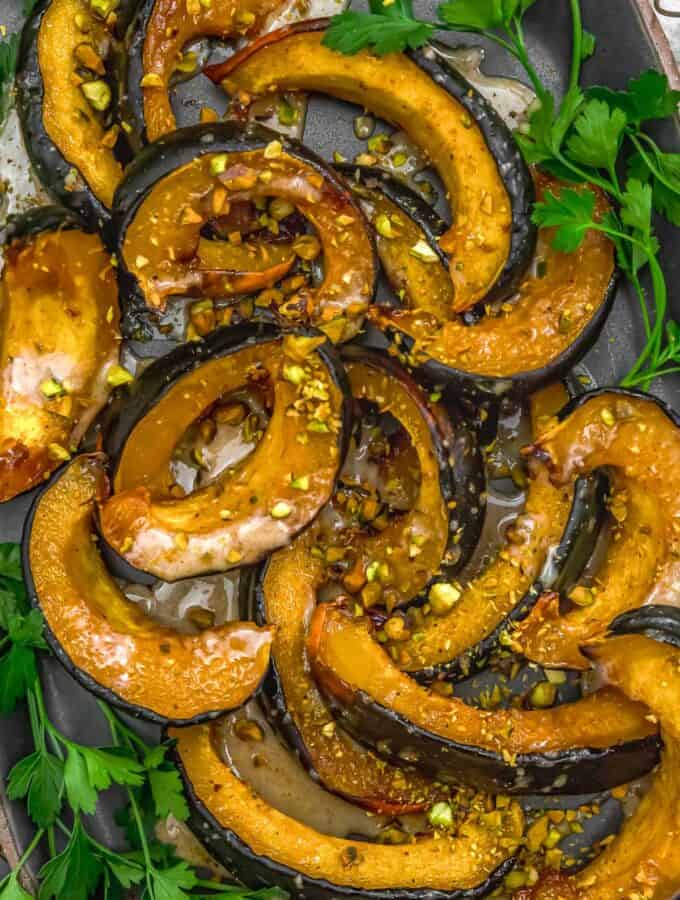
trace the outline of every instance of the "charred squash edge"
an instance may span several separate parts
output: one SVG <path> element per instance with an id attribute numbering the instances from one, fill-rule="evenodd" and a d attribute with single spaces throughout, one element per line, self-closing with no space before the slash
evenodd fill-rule
<path id="1" fill-rule="evenodd" d="M 326 880 L 305 876 L 293 869 L 253 852 L 250 847 L 233 832 L 219 823 L 196 792 L 184 766 L 181 755 L 175 746 L 171 752 L 173 760 L 178 767 L 191 810 L 188 825 L 199 841 L 237 878 L 252 889 L 276 886 L 281 887 L 293 897 L 308 900 L 326 900 L 330 897 L 342 897 L 351 900 L 402 900 L 480 900 L 498 887 L 516 862 L 515 857 L 510 857 L 497 867 L 488 879 L 473 889 L 446 891 L 434 889 L 419 889 L 397 888 L 390 890 L 371 889 L 367 890 L 334 884 Z"/>
<path id="2" fill-rule="evenodd" d="M 123 314 L 123 335 L 129 338 L 151 336 L 147 318 L 152 315 L 136 277 L 126 268 L 122 252 L 127 230 L 149 192 L 158 182 L 180 167 L 205 154 L 252 151 L 266 147 L 273 140 L 280 141 L 284 152 L 306 164 L 322 175 L 337 191 L 347 195 L 349 189 L 344 180 L 334 172 L 333 168 L 297 141 L 255 124 L 242 125 L 234 122 L 189 126 L 162 138 L 145 148 L 127 169 L 124 178 L 115 193 L 109 239 L 118 249 L 120 296 L 120 303 Z M 378 276 L 374 252 L 374 277 Z M 357 205 L 357 215 L 364 219 L 363 214 Z"/>
<path id="3" fill-rule="evenodd" d="M 225 710 L 215 710 L 187 719 L 169 719 L 145 707 L 132 703 L 101 683 L 74 664 L 71 658 L 45 620 L 44 625 L 44 634 L 51 651 L 70 676 L 93 695 L 136 719 L 162 726 L 184 727 L 216 719 L 224 714 Z M 34 608 L 41 610 L 37 589 L 33 580 L 30 559 L 30 541 L 34 520 L 43 497 L 49 490 L 65 473 L 74 460 L 65 463 L 41 486 L 31 504 L 22 529 L 21 546 L 22 572 L 29 600 Z M 253 696 L 263 687 L 261 683 Z M 102 552 L 102 557 L 106 563 L 106 557 Z"/>
<path id="4" fill-rule="evenodd" d="M 601 791 L 634 779 L 650 771 L 658 762 L 660 743 L 658 735 L 654 734 L 605 748 L 576 747 L 568 750 L 518 755 L 511 764 L 498 753 L 476 745 L 462 743 L 442 737 L 417 725 L 392 709 L 381 705 L 363 691 L 338 680 L 337 697 L 321 686 L 330 708 L 340 723 L 356 740 L 375 749 L 386 742 L 390 745 L 390 754 L 384 753 L 385 758 L 398 762 L 400 750 L 418 746 L 421 770 L 434 777 L 440 777 L 433 761 L 446 759 L 446 765 L 469 777 L 478 788 L 514 795 L 553 794 L 583 794 Z"/>
<path id="5" fill-rule="evenodd" d="M 489 656 L 500 644 L 501 635 L 528 616 L 538 600 L 546 590 L 560 591 L 578 579 L 593 552 L 607 512 L 605 503 L 610 483 L 604 473 L 597 472 L 580 478 L 576 482 L 569 516 L 559 544 L 547 557 L 540 574 L 515 606 L 485 638 L 449 662 L 409 672 L 419 682 L 428 683 L 436 679 L 453 680 L 464 678 L 480 669 Z M 455 608 L 450 615 L 456 615 Z"/>
<path id="6" fill-rule="evenodd" d="M 667 643 L 680 649 L 680 608 L 668 605 L 656 604 L 642 607 L 629 611 L 618 616 L 609 624 L 608 633 L 615 636 L 630 634 L 639 634 L 658 642 Z"/>
<path id="7" fill-rule="evenodd" d="M 86 185 L 83 189 L 69 190 L 65 187 L 66 179 L 76 166 L 68 162 L 48 134 L 43 121 L 43 100 L 44 96 L 43 79 L 38 56 L 38 37 L 43 17 L 50 7 L 52 0 L 42 0 L 32 11 L 22 30 L 16 73 L 16 104 L 27 153 L 41 183 L 66 207 L 83 218 L 91 230 L 106 229 L 111 213 Z M 123 22 L 129 14 L 130 0 L 125 0 L 120 13 Z M 116 78 L 111 77 L 111 83 L 115 85 Z"/>
<path id="8" fill-rule="evenodd" d="M 518 146 L 507 127 L 492 105 L 456 70 L 438 61 L 434 50 L 408 50 L 406 55 L 430 77 L 437 87 L 443 89 L 464 107 L 476 123 L 497 168 L 510 202 L 512 227 L 509 251 L 503 269 L 485 297 L 465 312 L 476 319 L 485 314 L 485 305 L 494 300 L 504 299 L 512 294 L 531 260 L 535 249 L 537 230 L 531 219 L 531 209 L 535 198 L 533 182 Z M 251 53 L 294 34 L 326 30 L 330 21 L 327 17 L 296 23 L 263 36 L 240 52 L 240 59 L 247 59 Z M 224 76 L 222 69 L 230 62 L 207 67 L 204 71 L 214 81 L 220 82 Z"/>
<path id="9" fill-rule="evenodd" d="M 236 353 L 245 346 L 267 343 L 287 334 L 323 336 L 314 329 L 298 328 L 283 330 L 268 322 L 261 321 L 218 328 L 203 340 L 182 345 L 154 361 L 139 378 L 115 391 L 111 401 L 92 426 L 85 439 L 85 446 L 90 449 L 100 446 L 109 457 L 111 473 L 114 477 L 124 447 L 136 424 L 147 415 L 179 378 L 206 362 Z M 349 441 L 351 428 L 351 409 L 349 384 L 338 354 L 328 340 L 316 351 L 322 358 L 334 383 L 340 390 L 344 398 L 341 427 L 338 439 L 340 461 L 345 457 Z M 154 583 L 156 578 L 133 567 L 102 539 L 101 550 L 107 564 L 118 576 L 144 584 Z"/>
<path id="10" fill-rule="evenodd" d="M 489 376 L 451 367 L 432 358 L 416 368 L 434 383 L 452 383 L 471 395 L 498 397 L 505 393 L 530 394 L 552 381 L 560 380 L 586 355 L 596 342 L 612 308 L 620 276 L 619 270 L 615 270 L 609 283 L 603 302 L 571 345 L 545 366 L 510 376 Z M 348 164 L 337 165 L 350 184 L 356 172 L 360 180 L 376 178 L 376 189 L 381 191 L 421 228 L 429 245 L 443 264 L 447 265 L 447 258 L 439 246 L 437 238 L 446 231 L 446 224 L 426 201 L 410 188 L 389 174 L 379 169 Z M 415 343 L 414 339 L 394 326 L 387 326 L 384 332 L 387 339 L 397 346 L 400 353 L 410 353 Z M 473 326 L 482 316 L 467 314 L 462 318 L 466 325 Z"/>

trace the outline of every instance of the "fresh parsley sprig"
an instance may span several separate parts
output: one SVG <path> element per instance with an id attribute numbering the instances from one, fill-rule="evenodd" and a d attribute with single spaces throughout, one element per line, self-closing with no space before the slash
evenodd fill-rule
<path id="1" fill-rule="evenodd" d="M 19 34 L 14 34 L 0 42 L 0 129 L 3 125 L 11 106 L 12 91 L 17 61 L 19 45 Z"/>
<path id="2" fill-rule="evenodd" d="M 448 0 L 438 7 L 436 21 L 423 21 L 414 15 L 411 0 L 370 0 L 370 13 L 345 12 L 334 17 L 324 39 L 327 46 L 345 53 L 355 53 L 366 46 L 381 54 L 422 46 L 438 31 L 463 31 L 481 35 L 501 46 L 522 64 L 537 96 L 527 125 L 515 134 L 527 163 L 539 165 L 564 180 L 598 186 L 614 200 L 619 211 L 602 222 L 595 221 L 595 195 L 589 188 L 562 191 L 559 199 L 550 193 L 535 209 L 533 219 L 539 226 L 555 228 L 555 246 L 567 253 L 577 250 L 589 227 L 605 232 L 616 244 L 619 263 L 638 295 L 646 334 L 646 346 L 622 382 L 626 386 L 648 386 L 654 379 L 680 370 L 680 326 L 667 318 L 668 290 L 659 260 L 659 245 L 653 229 L 653 211 L 680 226 L 680 154 L 664 152 L 644 129 L 646 123 L 676 114 L 680 93 L 671 89 L 665 76 L 651 69 L 630 82 L 626 90 L 615 91 L 605 87 L 581 88 L 582 63 L 595 52 L 595 38 L 583 28 L 579 0 L 569 0 L 572 22 L 572 49 L 567 90 L 560 103 L 542 81 L 528 51 L 523 25 L 524 16 L 538 0 Z M 648 266 L 654 299 L 651 311 L 639 276 Z"/>
<path id="3" fill-rule="evenodd" d="M 160 842 L 155 835 L 156 824 L 171 814 L 181 822 L 190 815 L 178 770 L 168 758 L 170 744 L 149 745 L 104 701 L 97 704 L 109 727 L 111 746 L 88 747 L 66 736 L 51 720 L 45 702 L 35 655 L 47 649 L 43 636 L 44 623 L 40 611 L 30 608 L 22 577 L 19 547 L 13 544 L 0 544 L 0 715 L 10 714 L 21 700 L 26 700 L 34 747 L 30 753 L 15 764 L 9 775 L 6 792 L 11 800 L 23 801 L 37 831 L 13 871 L 0 882 L 0 900 L 31 900 L 20 881 L 20 873 L 43 840 L 47 843 L 50 858 L 39 871 L 39 900 L 86 900 L 96 894 L 116 900 L 135 887 L 143 900 L 186 900 L 190 897 L 229 897 L 233 900 L 279 900 L 286 895 L 275 889 L 252 892 L 244 888 L 200 878 L 194 868 L 175 856 L 173 848 Z M 100 794 L 117 784 L 127 792 L 128 806 L 120 815 L 130 849 L 119 852 L 101 845 L 89 832 L 84 817 L 95 813 Z"/>

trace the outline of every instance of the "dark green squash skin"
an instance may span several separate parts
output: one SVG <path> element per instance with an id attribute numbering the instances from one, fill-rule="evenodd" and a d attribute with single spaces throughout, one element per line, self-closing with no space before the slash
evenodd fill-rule
<path id="1" fill-rule="evenodd" d="M 201 341 L 184 344 L 154 361 L 138 379 L 117 389 L 107 406 L 95 421 L 84 438 L 84 445 L 88 448 L 101 447 L 108 456 L 111 476 L 115 476 L 123 449 L 132 431 L 141 418 L 152 413 L 154 407 L 179 378 L 207 362 L 239 352 L 245 347 L 269 342 L 284 334 L 290 334 L 319 337 L 322 333 L 313 329 L 300 327 L 283 330 L 268 322 L 260 321 L 216 329 Z M 317 351 L 324 362 L 334 383 L 340 390 L 344 398 L 340 431 L 337 439 L 340 460 L 344 459 L 351 434 L 351 397 L 348 381 L 337 350 L 328 340 Z M 143 584 L 154 584 L 157 578 L 131 566 L 101 536 L 100 549 L 107 565 L 117 577 Z"/>
<path id="2" fill-rule="evenodd" d="M 592 554 L 606 516 L 606 498 L 610 485 L 605 474 L 598 472 L 578 479 L 575 486 L 573 499 L 567 523 L 559 544 L 548 556 L 540 575 L 514 607 L 484 639 L 449 662 L 408 673 L 421 683 L 429 683 L 435 680 L 459 680 L 483 668 L 490 656 L 500 645 L 502 633 L 512 630 L 512 626 L 528 616 L 543 593 L 549 590 L 560 592 L 568 589 L 576 582 Z"/>
<path id="3" fill-rule="evenodd" d="M 658 763 L 660 744 L 658 736 L 654 735 L 603 749 L 577 748 L 552 753 L 519 755 L 512 766 L 499 754 L 481 747 L 451 741 L 417 726 L 392 710 L 381 705 L 361 691 L 355 691 L 351 703 L 339 703 L 336 698 L 326 694 L 329 705 L 342 727 L 357 740 L 396 765 L 407 756 L 425 775 L 446 783 L 468 783 L 482 790 L 513 795 L 542 794 L 556 795 L 597 793 L 634 779 L 650 771 Z"/>
<path id="4" fill-rule="evenodd" d="M 672 606 L 659 604 L 645 606 L 621 614 L 610 623 L 608 631 L 610 636 L 616 636 L 632 634 L 642 635 L 658 642 L 669 644 L 680 649 L 680 608 Z"/>
<path id="5" fill-rule="evenodd" d="M 318 172 L 338 191 L 349 196 L 358 218 L 365 223 L 365 217 L 351 195 L 345 183 L 331 167 L 300 143 L 257 124 L 241 124 L 234 122 L 191 126 L 181 129 L 150 144 L 136 156 L 115 194 L 109 235 L 111 243 L 117 248 L 119 264 L 120 303 L 123 316 L 122 332 L 126 338 L 146 338 L 150 337 L 149 318 L 155 314 L 148 306 L 137 279 L 125 266 L 122 250 L 127 231 L 142 203 L 155 184 L 182 166 L 205 154 L 214 153 L 234 153 L 261 149 L 273 140 L 280 140 L 284 152 L 306 164 Z M 377 262 L 373 268 L 377 274 Z M 369 233 L 368 223 L 364 224 Z"/>
<path id="6" fill-rule="evenodd" d="M 456 546 L 461 552 L 459 558 L 444 570 L 443 575 L 434 577 L 421 593 L 425 598 L 429 586 L 438 580 L 450 578 L 467 563 L 477 543 L 483 522 L 483 507 L 470 507 L 470 496 L 482 497 L 485 486 L 484 468 L 479 449 L 473 441 L 471 434 L 457 422 L 445 423 L 445 433 L 450 435 L 447 446 L 442 441 L 442 432 L 432 411 L 423 407 L 423 416 L 427 418 L 438 459 L 445 499 L 457 501 L 455 509 L 450 511 L 450 535 L 457 534 L 462 527 L 463 537 Z M 315 779 L 320 780 L 315 772 L 304 741 L 289 713 L 282 680 L 277 667 L 275 653 L 272 653 L 270 668 L 263 684 L 262 699 L 271 723 L 285 738 Z M 251 572 L 242 580 L 241 601 L 244 607 L 244 614 L 254 618 L 258 625 L 267 625 L 267 603 L 264 586 L 269 560 Z M 373 363 L 403 382 L 412 379 L 391 357 L 358 347 L 345 346 L 342 353 L 343 359 Z M 471 512 L 469 523 L 461 524 L 454 517 Z"/>
<path id="7" fill-rule="evenodd" d="M 143 89 L 139 86 L 144 73 L 142 58 L 148 23 L 154 7 L 156 0 L 143 0 L 138 5 L 125 37 L 125 61 L 120 70 L 121 81 L 120 94 L 121 117 L 132 125 L 132 142 L 137 152 L 147 143 L 146 127 L 144 111 Z"/>
<path id="8" fill-rule="evenodd" d="M 566 377 L 571 369 L 587 354 L 597 341 L 613 305 L 620 273 L 615 271 L 609 284 L 604 301 L 570 347 L 545 366 L 530 371 L 513 373 L 509 376 L 489 376 L 451 367 L 433 358 L 416 366 L 425 378 L 436 384 L 450 384 L 461 391 L 475 403 L 509 394 L 519 396 L 528 395 L 548 384 Z M 347 164 L 338 167 L 351 183 L 353 176 L 363 183 L 368 179 L 376 179 L 376 189 L 381 191 L 421 228 L 429 245 L 438 256 L 443 265 L 448 265 L 447 258 L 439 246 L 438 239 L 446 230 L 446 224 L 422 197 L 392 176 L 378 169 L 364 168 Z M 396 347 L 404 364 L 408 364 L 407 358 L 415 343 L 412 337 L 393 326 L 384 330 L 385 337 Z M 473 326 L 481 317 L 479 310 L 474 314 L 470 310 L 463 318 L 464 323 Z M 485 303 L 493 299 L 490 294 Z"/>
<path id="9" fill-rule="evenodd" d="M 10 216 L 5 227 L 1 232 L 3 245 L 9 245 L 12 241 L 32 238 L 42 233 L 66 230 L 80 230 L 88 233 L 92 231 L 88 224 L 73 212 L 59 206 L 39 206 L 18 215 Z"/>
<path id="10" fill-rule="evenodd" d="M 67 161 L 48 135 L 43 122 L 42 113 L 44 91 L 42 74 L 38 57 L 38 36 L 44 15 L 53 0 L 41 0 L 33 10 L 22 31 L 16 74 L 16 103 L 27 153 L 42 185 L 63 205 L 84 219 L 91 230 L 102 230 L 110 220 L 110 211 L 101 202 L 79 176 L 82 187 L 69 191 L 65 186 L 66 180 L 75 167 Z M 126 0 L 121 10 L 121 19 L 125 19 L 131 0 Z M 124 141 L 121 137 L 123 159 L 128 157 Z M 110 87 L 115 88 L 115 78 L 109 77 Z M 110 64 L 115 68 L 117 62 L 115 54 Z"/>
<path id="11" fill-rule="evenodd" d="M 300 900 L 326 900 L 340 896 L 349 900 L 481 900 L 499 887 L 505 876 L 515 864 L 515 858 L 506 859 L 481 885 L 469 890 L 446 891 L 427 889 L 361 890 L 306 876 L 268 858 L 254 853 L 237 834 L 221 825 L 211 813 L 197 794 L 187 774 L 177 749 L 172 749 L 172 755 L 181 775 L 185 792 L 189 802 L 191 813 L 188 823 L 191 830 L 212 856 L 219 860 L 235 877 L 253 890 L 269 887 L 279 887 Z"/>

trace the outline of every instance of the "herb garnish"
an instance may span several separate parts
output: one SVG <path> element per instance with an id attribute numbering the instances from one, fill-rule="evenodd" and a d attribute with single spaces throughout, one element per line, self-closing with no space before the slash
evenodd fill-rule
<path id="1" fill-rule="evenodd" d="M 19 34 L 14 34 L 4 40 L 0 41 L 0 129 L 3 126 L 11 105 L 12 92 L 19 47 Z"/>
<path id="2" fill-rule="evenodd" d="M 481 35 L 501 46 L 523 65 L 537 97 L 527 128 L 515 134 L 527 163 L 537 164 L 568 182 L 595 184 L 615 200 L 619 211 L 610 213 L 603 221 L 594 221 L 595 195 L 586 188 L 563 190 L 559 198 L 549 193 L 534 209 L 533 220 L 539 226 L 556 228 L 554 247 L 567 253 L 576 250 L 590 227 L 604 232 L 615 242 L 620 266 L 635 288 L 641 307 L 647 344 L 621 384 L 648 387 L 655 378 L 680 371 L 680 325 L 667 319 L 668 290 L 659 260 L 659 245 L 652 226 L 654 210 L 675 225 L 680 225 L 680 153 L 665 153 L 643 129 L 646 122 L 671 116 L 677 112 L 680 92 L 670 89 L 666 76 L 650 69 L 631 81 L 624 92 L 602 87 L 580 88 L 582 64 L 595 52 L 595 38 L 583 28 L 579 0 L 569 0 L 572 17 L 572 52 L 568 88 L 560 104 L 545 86 L 531 60 L 523 28 L 524 15 L 538 0 L 449 0 L 438 7 L 436 21 L 423 21 L 413 14 L 412 0 L 370 0 L 368 14 L 349 10 L 334 17 L 324 38 L 325 45 L 350 55 L 368 46 L 380 55 L 422 46 L 438 31 L 463 31 Z M 639 274 L 648 266 L 652 285 L 653 311 L 649 307 Z"/>
<path id="3" fill-rule="evenodd" d="M 10 799 L 23 800 L 37 830 L 15 869 L 0 882 L 0 900 L 32 900 L 19 881 L 20 872 L 44 839 L 51 857 L 39 872 L 39 900 L 84 900 L 96 894 L 110 900 L 122 897 L 124 891 L 137 885 L 142 900 L 183 900 L 199 896 L 229 897 L 233 900 L 278 900 L 286 895 L 276 889 L 254 891 L 201 878 L 191 866 L 174 855 L 173 848 L 158 841 L 154 834 L 156 823 L 170 815 L 185 821 L 189 813 L 178 770 L 167 758 L 170 744 L 149 745 L 130 729 L 106 703 L 97 703 L 110 728 L 111 747 L 88 747 L 70 739 L 55 726 L 46 709 L 37 663 L 37 652 L 46 650 L 41 612 L 30 608 L 22 577 L 19 547 L 13 544 L 0 545 L 0 714 L 10 714 L 22 699 L 26 700 L 35 750 L 15 764 L 8 777 L 7 792 Z M 99 794 L 115 783 L 127 791 L 128 805 L 119 815 L 130 849 L 119 853 L 100 844 L 89 832 L 82 816 L 95 813 Z"/>

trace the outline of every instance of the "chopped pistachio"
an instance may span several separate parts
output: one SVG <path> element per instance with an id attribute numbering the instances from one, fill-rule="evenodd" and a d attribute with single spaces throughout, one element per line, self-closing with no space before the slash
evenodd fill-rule
<path id="1" fill-rule="evenodd" d="M 292 246 L 293 251 L 297 256 L 306 261 L 311 261 L 317 258 L 321 252 L 321 245 L 319 239 L 313 235 L 303 235 L 295 239 Z"/>
<path id="2" fill-rule="evenodd" d="M 298 119 L 298 110 L 293 106 L 285 101 L 281 101 L 278 105 L 277 112 L 279 123 L 285 126 L 290 126 L 296 123 Z"/>
<path id="3" fill-rule="evenodd" d="M 274 159 L 280 157 L 283 151 L 283 147 L 281 141 L 277 140 L 271 140 L 264 149 L 263 153 L 264 159 Z"/>
<path id="4" fill-rule="evenodd" d="M 282 198 L 274 198 L 269 205 L 269 214 L 277 223 L 295 212 L 295 206 L 289 201 Z"/>
<path id="5" fill-rule="evenodd" d="M 335 724 L 332 720 L 321 727 L 321 732 L 324 736 L 329 738 L 333 736 L 335 732 Z"/>
<path id="6" fill-rule="evenodd" d="M 115 10 L 118 5 L 118 0 L 90 0 L 90 6 L 92 10 L 100 16 L 105 19 Z"/>
<path id="7" fill-rule="evenodd" d="M 593 590 L 585 586 L 576 585 L 569 594 L 568 598 L 576 605 L 584 608 L 592 605 L 595 600 L 595 594 Z"/>
<path id="8" fill-rule="evenodd" d="M 616 419 L 610 408 L 605 408 L 601 411 L 600 416 L 604 424 L 608 427 L 612 427 L 615 423 Z"/>
<path id="9" fill-rule="evenodd" d="M 419 239 L 410 249 L 408 253 L 424 262 L 435 262 L 438 260 L 438 256 L 425 240 Z"/>
<path id="10" fill-rule="evenodd" d="M 505 887 L 509 890 L 516 890 L 526 885 L 527 883 L 527 879 L 525 874 L 522 870 L 514 869 L 505 877 L 504 882 Z"/>
<path id="11" fill-rule="evenodd" d="M 144 75 L 140 81 L 140 87 L 144 88 L 155 87 L 163 87 L 163 80 L 160 74 L 156 73 L 148 73 Z"/>
<path id="12" fill-rule="evenodd" d="M 134 381 L 134 376 L 125 368 L 119 365 L 114 365 L 107 371 L 107 383 L 112 387 L 117 387 Z"/>
<path id="13" fill-rule="evenodd" d="M 304 368 L 302 366 L 295 364 L 284 364 L 283 369 L 283 375 L 285 379 L 293 384 L 298 385 L 302 384 L 307 378 Z"/>
<path id="14" fill-rule="evenodd" d="M 195 52 L 190 51 L 183 54 L 175 67 L 175 71 L 186 73 L 193 73 L 197 68 L 198 63 L 197 56 Z"/>
<path id="15" fill-rule="evenodd" d="M 98 111 L 103 112 L 110 106 L 112 98 L 112 93 L 108 84 L 102 80 L 95 80 L 90 82 L 85 82 L 81 85 L 81 89 L 85 97 L 92 108 Z"/>
<path id="16" fill-rule="evenodd" d="M 395 237 L 394 229 L 393 229 L 392 224 L 388 216 L 384 213 L 380 213 L 375 220 L 375 227 L 377 232 L 383 237 L 389 239 Z"/>
<path id="17" fill-rule="evenodd" d="M 227 509 L 222 509 L 219 514 L 221 519 L 226 521 L 232 519 L 234 516 L 234 511 Z"/>
<path id="18" fill-rule="evenodd" d="M 392 164 L 398 168 L 403 166 L 407 162 L 408 158 L 407 154 L 402 151 L 397 151 L 392 157 Z"/>
<path id="19" fill-rule="evenodd" d="M 287 502 L 279 501 L 274 505 L 270 511 L 271 518 L 280 519 L 286 518 L 292 513 L 292 508 Z"/>
<path id="20" fill-rule="evenodd" d="M 453 810 L 450 804 L 442 801 L 435 804 L 429 811 L 427 815 L 429 821 L 434 827 L 443 828 L 451 828 L 454 824 Z"/>
<path id="21" fill-rule="evenodd" d="M 367 141 L 367 147 L 370 153 L 384 154 L 390 149 L 391 143 L 387 134 L 381 133 L 373 136 Z"/>
<path id="22" fill-rule="evenodd" d="M 316 433 L 329 433 L 329 427 L 323 422 L 319 421 L 315 419 L 313 419 L 308 422 L 307 426 L 307 430 Z"/>
<path id="23" fill-rule="evenodd" d="M 550 707 L 554 704 L 557 692 L 557 686 L 549 681 L 544 681 L 534 685 L 529 696 L 529 701 L 532 707 L 537 709 L 541 709 Z"/>
<path id="24" fill-rule="evenodd" d="M 309 476 L 302 476 L 297 478 L 296 478 L 291 481 L 291 487 L 297 490 L 308 491 L 310 486 L 310 480 Z"/>
<path id="25" fill-rule="evenodd" d="M 222 173 L 226 170 L 228 159 L 228 154 L 224 153 L 218 154 L 211 157 L 210 162 L 210 175 L 216 176 Z"/>
<path id="26" fill-rule="evenodd" d="M 242 553 L 235 549 L 231 549 L 227 555 L 227 559 L 228 563 L 233 564 L 240 562 L 242 558 Z"/>
<path id="27" fill-rule="evenodd" d="M 445 615 L 450 612 L 461 597 L 461 590 L 453 584 L 445 582 L 438 582 L 431 587 L 428 596 L 429 601 L 434 615 Z"/>
<path id="28" fill-rule="evenodd" d="M 53 399 L 63 397 L 67 392 L 63 385 L 53 377 L 42 382 L 40 386 L 41 393 L 48 399 Z"/>
<path id="29" fill-rule="evenodd" d="M 378 560 L 374 560 L 367 566 L 366 571 L 366 578 L 368 582 L 373 582 L 378 576 L 379 568 L 380 564 Z"/>

